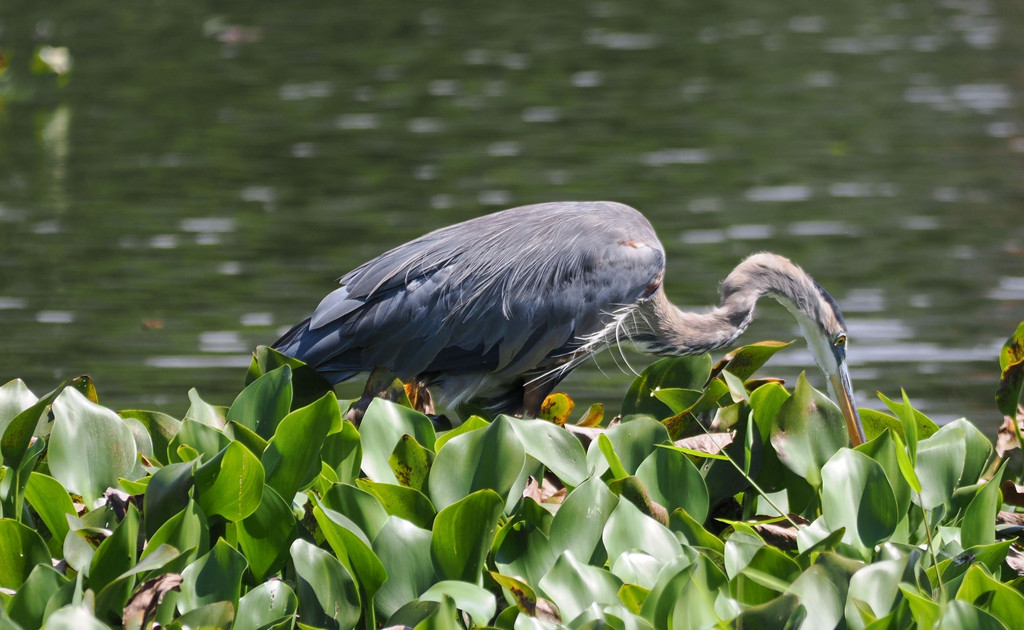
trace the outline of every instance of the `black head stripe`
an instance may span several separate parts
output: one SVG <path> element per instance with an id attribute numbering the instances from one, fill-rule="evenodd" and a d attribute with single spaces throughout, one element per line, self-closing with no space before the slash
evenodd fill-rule
<path id="1" fill-rule="evenodd" d="M 838 322 L 843 328 L 845 330 L 846 326 L 839 306 L 835 299 L 819 284 L 815 281 L 815 285 L 821 296 L 831 308 Z"/>

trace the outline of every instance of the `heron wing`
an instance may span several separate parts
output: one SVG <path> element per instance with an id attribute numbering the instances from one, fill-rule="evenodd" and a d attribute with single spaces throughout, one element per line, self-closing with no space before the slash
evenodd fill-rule
<path id="1" fill-rule="evenodd" d="M 648 221 L 631 207 L 605 202 L 544 204 L 508 210 L 440 229 L 383 254 L 342 277 L 341 286 L 320 303 L 301 335 L 294 335 L 290 353 L 341 379 L 382 364 L 406 379 L 423 374 L 494 372 L 515 376 L 542 367 L 545 362 L 580 346 L 584 338 L 607 324 L 613 311 L 651 295 L 664 271 L 664 251 Z"/>

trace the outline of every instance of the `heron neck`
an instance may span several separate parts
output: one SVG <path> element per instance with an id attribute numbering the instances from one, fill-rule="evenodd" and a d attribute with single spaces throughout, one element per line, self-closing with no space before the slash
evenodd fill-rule
<path id="1" fill-rule="evenodd" d="M 754 316 L 756 304 L 761 297 L 769 295 L 794 312 L 808 309 L 812 305 L 802 304 L 815 285 L 812 279 L 800 268 L 784 258 L 770 254 L 756 254 L 742 261 L 722 283 L 720 304 L 702 313 L 686 312 L 673 305 L 661 289 L 649 300 L 640 306 L 642 316 L 633 319 L 649 331 L 637 330 L 634 341 L 649 352 L 665 355 L 684 355 L 705 353 L 731 344 L 750 324 Z"/>

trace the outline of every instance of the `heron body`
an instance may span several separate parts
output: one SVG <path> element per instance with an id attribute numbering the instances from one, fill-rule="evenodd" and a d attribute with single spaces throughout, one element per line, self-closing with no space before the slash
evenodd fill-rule
<path id="1" fill-rule="evenodd" d="M 406 381 L 430 387 L 449 409 L 469 399 L 502 413 L 536 414 L 544 397 L 582 361 L 616 343 L 629 343 L 641 351 L 659 355 L 701 354 L 730 344 L 749 326 L 757 299 L 766 294 L 778 299 L 797 318 L 819 365 L 830 378 L 850 426 L 851 437 L 861 432 L 858 417 L 855 432 L 849 413 L 856 414 L 845 366 L 845 327 L 835 301 L 801 269 L 781 256 L 763 253 L 748 257 L 722 282 L 722 303 L 704 313 L 685 313 L 671 304 L 664 293 L 665 252 L 648 220 L 634 208 L 612 202 L 557 202 L 514 208 L 438 229 L 378 256 L 343 276 L 337 289 L 323 299 L 310 318 L 293 327 L 273 347 L 308 364 L 335 383 L 382 365 Z"/>

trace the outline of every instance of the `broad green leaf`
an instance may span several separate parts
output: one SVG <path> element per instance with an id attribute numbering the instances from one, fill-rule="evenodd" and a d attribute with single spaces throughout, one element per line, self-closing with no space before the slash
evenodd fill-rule
<path id="1" fill-rule="evenodd" d="M 315 370 L 301 361 L 283 354 L 266 346 L 258 346 L 254 353 L 245 382 L 247 386 L 261 376 L 286 365 L 290 367 L 292 373 L 291 378 L 293 393 L 292 408 L 297 409 L 305 406 L 320 398 L 329 391 L 333 391 L 330 383 Z"/>
<path id="2" fill-rule="evenodd" d="M 1009 628 L 1017 627 L 1024 618 L 1024 596 L 1014 588 L 993 578 L 977 565 L 972 565 L 967 571 L 956 594 L 956 599 L 978 606 L 998 619 Z"/>
<path id="3" fill-rule="evenodd" d="M 1024 381 L 1024 320 L 1018 326 L 1016 330 L 1006 341 L 1000 351 L 999 360 L 1001 374 L 995 397 L 998 410 L 1005 416 L 1016 418 L 1017 407 Z"/>
<path id="4" fill-rule="evenodd" d="M 298 598 L 288 585 L 278 579 L 264 582 L 251 590 L 240 598 L 234 622 L 236 628 L 266 628 L 280 620 L 290 618 L 296 613 L 298 606 Z"/>
<path id="5" fill-rule="evenodd" d="M 125 517 L 108 537 L 98 546 L 92 559 L 89 571 L 89 587 L 98 593 L 108 584 L 127 571 L 136 563 L 140 517 L 138 511 L 133 504 L 129 504 Z M 133 582 L 129 580 L 124 586 L 123 599 L 116 603 L 123 607 Z"/>
<path id="6" fill-rule="evenodd" d="M 496 604 L 494 596 L 491 592 L 477 585 L 462 581 L 443 580 L 434 584 L 419 597 L 420 601 L 442 602 L 445 597 L 449 597 L 454 601 L 457 608 L 468 612 L 475 625 L 484 626 L 495 616 Z"/>
<path id="7" fill-rule="evenodd" d="M 38 472 L 32 472 L 25 488 L 25 498 L 39 516 L 50 532 L 52 537 L 48 545 L 53 556 L 58 558 L 62 556 L 62 543 L 68 532 L 67 513 L 75 516 L 76 512 L 70 496 L 60 483 L 56 479 Z"/>
<path id="8" fill-rule="evenodd" d="M 942 606 L 931 599 L 930 594 L 924 592 L 913 585 L 904 582 L 899 585 L 900 590 L 907 601 L 915 621 L 920 628 L 935 628 L 942 617 Z"/>
<path id="9" fill-rule="evenodd" d="M 378 482 L 394 484 L 399 483 L 391 468 L 389 459 L 402 435 L 410 435 L 420 444 L 429 449 L 435 448 L 435 433 L 429 418 L 423 414 L 408 408 L 376 397 L 367 408 L 359 428 L 362 446 L 362 469 L 370 479 Z"/>
<path id="10" fill-rule="evenodd" d="M 295 569 L 299 579 L 299 614 L 304 622 L 314 627 L 328 627 L 353 628 L 360 617 L 360 604 L 357 586 L 349 571 L 331 554 L 302 539 L 297 539 L 292 544 L 290 551 Z"/>
<path id="11" fill-rule="evenodd" d="M 780 384 L 772 382 L 759 387 L 750 394 L 750 405 L 754 419 L 762 436 L 765 441 L 769 440 L 778 413 L 784 402 L 790 398 L 791 394 Z"/>
<path id="12" fill-rule="evenodd" d="M 1016 623 L 1019 622 L 1019 617 L 1015 619 L 1013 624 L 1007 626 L 1000 622 L 997 617 L 969 603 L 958 600 L 954 600 L 947 603 L 939 623 L 937 630 L 1004 630 L 1017 627 Z"/>
<path id="13" fill-rule="evenodd" d="M 38 399 L 21 379 L 14 379 L 0 386 L 0 435 L 2 435 L 11 421 L 22 412 L 35 405 Z"/>
<path id="14" fill-rule="evenodd" d="M 654 390 L 665 388 L 677 388 L 693 390 L 703 390 L 711 371 L 711 358 L 705 354 L 692 356 L 667 358 L 659 360 L 647 367 L 631 384 L 622 402 L 621 415 L 625 417 L 636 414 L 647 414 L 659 420 L 675 415 L 671 408 L 654 396 Z"/>
<path id="15" fill-rule="evenodd" d="M 372 602 L 375 595 L 388 576 L 382 563 L 372 551 L 368 537 L 353 522 L 341 514 L 319 505 L 313 508 L 313 513 L 322 533 L 340 561 L 354 578 L 362 594 L 361 601 Z"/>
<path id="16" fill-rule="evenodd" d="M 190 408 L 186 413 L 183 420 L 191 420 L 218 430 L 222 430 L 226 423 L 226 419 L 223 413 L 217 408 L 203 400 L 196 389 L 192 388 L 188 393 L 191 404 Z"/>
<path id="17" fill-rule="evenodd" d="M 183 551 L 193 549 L 196 555 L 204 554 L 209 549 L 210 539 L 206 517 L 198 505 L 193 500 L 189 499 L 185 507 L 179 512 L 166 519 L 162 524 L 156 523 L 151 526 L 158 527 L 151 537 L 141 555 L 144 559 L 162 545 L 166 544 Z M 145 522 L 150 525 L 148 517 Z M 147 516 L 152 514 L 147 510 Z"/>
<path id="18" fill-rule="evenodd" d="M 576 558 L 591 564 L 596 555 L 603 556 L 604 551 L 601 545 L 606 524 L 619 500 L 598 477 L 591 477 L 567 495 L 552 521 L 549 536 L 550 548 L 555 557 L 563 551 L 571 551 Z"/>
<path id="19" fill-rule="evenodd" d="M 235 399 L 228 411 L 226 417 L 227 422 L 236 422 L 255 432 L 268 441 L 275 433 L 278 423 L 290 412 L 292 401 L 291 366 L 283 365 L 250 382 Z"/>
<path id="20" fill-rule="evenodd" d="M 401 518 L 390 517 L 373 541 L 373 549 L 388 574 L 388 579 L 377 592 L 374 601 L 383 618 L 388 617 L 404 605 L 418 597 L 436 581 L 433 562 L 431 556 L 431 531 L 420 528 Z"/>
<path id="21" fill-rule="evenodd" d="M 834 455 L 821 470 L 822 482 L 822 513 L 832 528 L 846 527 L 844 541 L 857 547 L 865 553 L 877 544 L 892 535 L 902 515 L 897 512 L 897 503 L 882 466 L 859 451 L 844 449 Z"/>
<path id="22" fill-rule="evenodd" d="M 696 520 L 703 522 L 707 515 L 709 505 L 708 492 L 703 477 L 686 455 L 672 449 L 657 449 L 649 455 L 637 469 L 636 475 L 643 483 L 651 499 L 661 505 L 669 512 L 681 507 Z"/>
<path id="23" fill-rule="evenodd" d="M 810 386 L 802 372 L 792 395 L 779 408 L 774 429 L 770 439 L 780 460 L 785 466 L 815 487 L 822 487 L 821 468 L 838 450 L 850 443 L 845 421 L 838 407 L 832 401 Z"/>
<path id="24" fill-rule="evenodd" d="M 867 443 L 857 446 L 855 450 L 863 453 L 881 465 L 892 490 L 897 503 L 897 513 L 902 519 L 910 507 L 912 496 L 912 488 L 906 479 L 900 463 L 900 452 L 905 448 L 902 443 L 897 443 L 898 435 L 894 438 L 891 432 L 883 431 L 883 433 L 873 438 L 869 438 Z M 904 457 L 909 464 L 909 460 L 904 450 Z"/>
<path id="25" fill-rule="evenodd" d="M 362 447 L 359 432 L 351 422 L 343 421 L 340 430 L 330 434 L 325 438 L 321 451 L 321 459 L 335 471 L 340 481 L 344 483 L 354 483 L 359 476 L 362 459 Z"/>
<path id="26" fill-rule="evenodd" d="M 219 539 L 209 552 L 191 564 L 182 571 L 183 582 L 181 586 L 181 594 L 177 601 L 178 610 L 183 613 L 210 604 L 223 601 L 229 602 L 233 606 L 237 604 L 240 594 L 242 574 L 247 565 L 245 558 L 223 539 Z"/>
<path id="27" fill-rule="evenodd" d="M 636 549 L 658 558 L 671 558 L 682 552 L 681 545 L 672 533 L 664 526 L 652 518 L 643 514 L 638 508 L 629 501 L 620 500 L 608 518 L 602 534 L 602 540 L 607 551 L 609 562 L 613 562 L 622 553 Z"/>
<path id="28" fill-rule="evenodd" d="M 639 586 L 646 590 L 653 588 L 657 581 L 659 573 L 666 563 L 666 559 L 659 559 L 640 551 L 622 552 L 611 565 L 610 572 L 624 584 L 630 584 Z"/>
<path id="29" fill-rule="evenodd" d="M 0 519 L 0 588 L 19 590 L 37 564 L 50 565 L 50 554 L 40 535 L 32 529 L 12 519 Z"/>
<path id="30" fill-rule="evenodd" d="M 837 627 L 843 618 L 849 584 L 853 571 L 849 570 L 844 561 L 835 561 L 836 555 L 828 553 L 819 554 L 815 563 L 794 580 L 788 590 L 797 596 L 807 612 L 803 627 L 808 629 Z"/>
<path id="31" fill-rule="evenodd" d="M 724 544 L 721 539 L 709 532 L 683 509 L 675 509 L 670 516 L 669 527 L 676 535 L 684 545 L 697 548 L 707 548 L 719 554 L 724 554 Z"/>
<path id="32" fill-rule="evenodd" d="M 522 502 L 518 511 L 501 528 L 495 538 L 494 549 L 494 562 L 499 571 L 508 575 L 516 575 L 531 584 L 537 584 L 554 563 L 558 555 L 550 547 L 547 535 L 553 521 L 553 515 L 527 496 Z"/>
<path id="33" fill-rule="evenodd" d="M 46 620 L 43 630 L 110 630 L 108 626 L 99 621 L 83 603 L 72 606 L 67 606 L 53 612 Z"/>
<path id="34" fill-rule="evenodd" d="M 641 616 L 656 628 L 679 628 L 690 629 L 714 627 L 722 621 L 715 609 L 714 603 L 726 581 L 725 575 L 704 555 L 695 556 L 680 555 L 670 560 L 659 576 L 658 582 L 648 595 L 641 609 Z"/>
<path id="35" fill-rule="evenodd" d="M 573 619 L 594 603 L 601 605 L 619 604 L 618 593 L 623 583 L 614 575 L 603 569 L 579 562 L 569 551 L 559 557 L 552 568 L 540 581 L 540 586 L 557 606 L 563 618 Z"/>
<path id="36" fill-rule="evenodd" d="M 468 432 L 485 428 L 489 425 L 488 421 L 476 415 L 473 415 L 468 418 L 460 425 L 437 436 L 433 450 L 436 454 L 448 440 Z"/>
<path id="37" fill-rule="evenodd" d="M 630 476 L 628 471 L 626 470 L 617 454 L 615 453 L 613 445 L 605 432 L 598 436 L 597 444 L 600 451 L 604 456 L 610 474 L 616 480 L 620 480 Z"/>
<path id="38" fill-rule="evenodd" d="M 232 441 L 219 429 L 190 418 L 185 418 L 182 422 L 178 431 L 168 444 L 166 460 L 171 463 L 187 461 L 180 452 L 182 447 L 190 447 L 206 459 L 212 458 Z"/>
<path id="39" fill-rule="evenodd" d="M 784 595 L 759 605 L 746 607 L 740 615 L 733 620 L 734 627 L 743 628 L 780 628 L 791 629 L 801 627 L 813 628 L 824 627 L 807 624 L 807 606 L 801 606 L 799 599 L 792 595 Z"/>
<path id="40" fill-rule="evenodd" d="M 268 442 L 252 430 L 242 425 L 235 421 L 229 421 L 224 430 L 224 434 L 233 441 L 237 441 L 247 448 L 256 458 L 261 458 L 266 449 Z"/>
<path id="41" fill-rule="evenodd" d="M 766 545 L 758 549 L 744 568 L 734 580 L 733 591 L 740 602 L 746 605 L 761 605 L 775 599 L 788 591 L 801 572 L 799 565 L 783 552 L 774 547 Z"/>
<path id="42" fill-rule="evenodd" d="M 7 604 L 7 613 L 12 621 L 18 624 L 23 628 L 38 628 L 42 626 L 44 614 L 48 600 L 63 586 L 68 583 L 68 579 L 48 564 L 39 564 L 32 569 L 22 587 L 11 596 Z M 5 625 L 0 619 L 0 628 Z"/>
<path id="43" fill-rule="evenodd" d="M 259 506 L 263 495 L 264 472 L 259 460 L 245 447 L 240 442 L 232 442 L 214 457 L 196 469 L 194 475 L 196 499 L 207 515 L 218 515 L 233 523 L 249 517 Z"/>
<path id="44" fill-rule="evenodd" d="M 862 424 L 867 440 L 873 440 L 887 430 L 894 434 L 898 435 L 905 441 L 905 432 L 900 419 L 885 413 L 872 409 L 864 408 L 859 410 Z"/>
<path id="45" fill-rule="evenodd" d="M 606 436 L 626 473 L 632 475 L 646 458 L 657 449 L 656 445 L 670 443 L 668 431 L 661 423 L 649 418 L 638 418 L 617 425 L 605 431 L 602 435 Z M 600 448 L 599 439 L 590 444 L 587 455 L 587 465 L 596 475 L 600 475 L 610 468 L 608 462 Z"/>
<path id="46" fill-rule="evenodd" d="M 181 421 L 169 415 L 160 412 L 139 410 L 121 410 L 117 414 L 123 418 L 132 418 L 140 422 L 147 430 L 152 446 L 153 456 L 162 464 L 168 463 L 167 458 L 168 445 L 180 429 Z"/>
<path id="47" fill-rule="evenodd" d="M 845 610 L 847 621 L 852 628 L 862 628 L 866 625 L 858 608 L 863 609 L 876 619 L 882 618 L 893 612 L 900 593 L 899 587 L 906 565 L 906 558 L 899 560 L 886 560 L 876 561 L 855 572 L 850 579 Z"/>
<path id="48" fill-rule="evenodd" d="M 266 483 L 270 485 L 286 500 L 290 500 L 293 495 L 313 482 L 321 470 L 320 455 L 323 442 L 333 426 L 341 426 L 340 410 L 334 392 L 329 392 L 317 401 L 287 414 L 279 423 L 260 460 L 266 472 Z"/>
<path id="49" fill-rule="evenodd" d="M 917 457 L 914 470 L 922 486 L 921 499 L 924 509 L 929 510 L 941 505 L 948 505 L 961 477 L 967 455 L 967 446 L 963 432 L 954 428 L 950 430 L 940 431 L 928 438 L 920 441 L 917 446 Z"/>
<path id="50" fill-rule="evenodd" d="M 961 545 L 966 549 L 981 545 L 993 545 L 996 541 L 996 516 L 1002 504 L 1001 492 L 999 487 L 1005 467 L 1005 463 L 990 481 L 984 484 L 971 501 L 966 509 L 961 526 Z"/>
<path id="51" fill-rule="evenodd" d="M 525 462 L 525 450 L 512 425 L 516 420 L 505 416 L 499 416 L 484 430 L 470 432 L 449 440 L 435 458 L 428 481 L 429 495 L 434 505 L 440 509 L 450 505 L 476 491 L 484 489 L 492 490 L 502 497 L 506 497 L 516 481 Z"/>
<path id="52" fill-rule="evenodd" d="M 400 485 L 406 486 L 422 491 L 434 458 L 434 453 L 419 444 L 410 435 L 403 435 L 399 440 L 389 460 L 393 472 Z"/>
<path id="53" fill-rule="evenodd" d="M 588 474 L 586 463 L 586 454 L 577 438 L 567 431 L 545 421 L 535 420 L 512 420 L 511 424 L 517 434 L 526 454 L 539 461 L 565 484 L 572 487 L 577 486 L 585 480 Z"/>
<path id="54" fill-rule="evenodd" d="M 168 630 L 190 630 L 194 628 L 201 628 L 205 630 L 231 630 L 234 617 L 234 606 L 231 602 L 214 602 L 189 610 L 167 625 Z"/>
<path id="55" fill-rule="evenodd" d="M 977 427 L 965 419 L 961 418 L 953 421 L 943 426 L 939 431 L 957 431 L 962 433 L 965 442 L 966 452 L 963 469 L 958 483 L 960 487 L 973 485 L 978 483 L 986 468 L 993 451 L 992 443 Z"/>
<path id="56" fill-rule="evenodd" d="M 358 487 L 376 497 L 387 513 L 410 521 L 416 525 L 427 529 L 431 528 L 436 514 L 434 506 L 424 494 L 414 489 L 398 485 L 378 483 L 361 479 L 356 482 Z"/>
<path id="57" fill-rule="evenodd" d="M 32 438 L 41 422 L 46 421 L 43 415 L 47 408 L 55 399 L 61 390 L 57 389 L 37 401 L 33 400 L 26 408 L 15 413 L 12 418 L 6 419 L 6 414 L 11 413 L 24 402 L 35 398 L 26 388 L 22 390 L 18 386 L 14 386 L 12 391 L 6 392 L 6 396 L 0 395 L 0 451 L 5 465 L 14 469 L 18 468 L 25 456 Z M 21 381 L 13 381 L 0 389 L 0 393 L 13 384 Z M 6 399 L 7 409 L 2 408 Z"/>
<path id="58" fill-rule="evenodd" d="M 898 403 L 888 398 L 879 392 L 878 396 L 885 404 L 900 420 L 903 428 L 902 435 L 906 441 L 908 432 L 915 434 L 918 441 L 926 439 L 938 431 L 939 427 L 931 420 L 921 412 L 913 408 L 909 403 L 906 393 L 902 391 L 903 403 Z"/>
<path id="59" fill-rule="evenodd" d="M 52 404 L 54 423 L 49 442 L 47 459 L 51 473 L 67 490 L 81 495 L 88 506 L 93 506 L 109 487 L 118 487 L 118 477 L 129 477 L 136 465 L 136 445 L 131 432 L 123 420 L 113 412 L 91 402 L 74 388 L 65 388 Z"/>
<path id="60" fill-rule="evenodd" d="M 704 392 L 700 390 L 676 388 L 662 388 L 653 391 L 653 396 L 663 403 L 669 408 L 671 412 L 678 415 L 689 410 L 702 396 Z"/>
<path id="61" fill-rule="evenodd" d="M 431 553 L 440 578 L 478 583 L 487 553 L 493 540 L 504 505 L 504 499 L 492 491 L 484 489 L 473 493 L 441 510 L 435 519 L 431 539 Z"/>
<path id="62" fill-rule="evenodd" d="M 321 504 L 330 509 L 345 515 L 349 519 L 372 540 L 376 536 L 387 520 L 389 515 L 379 500 L 371 493 L 355 486 L 339 483 L 332 486 L 322 497 Z M 431 511 L 430 521 L 432 521 L 433 511 Z"/>
<path id="63" fill-rule="evenodd" d="M 237 531 L 238 543 L 246 558 L 250 570 L 257 580 L 264 580 L 282 567 L 288 557 L 290 545 L 296 534 L 296 520 L 289 503 L 268 485 L 263 485 L 261 499 L 256 509 L 244 519 L 237 522 Z"/>

